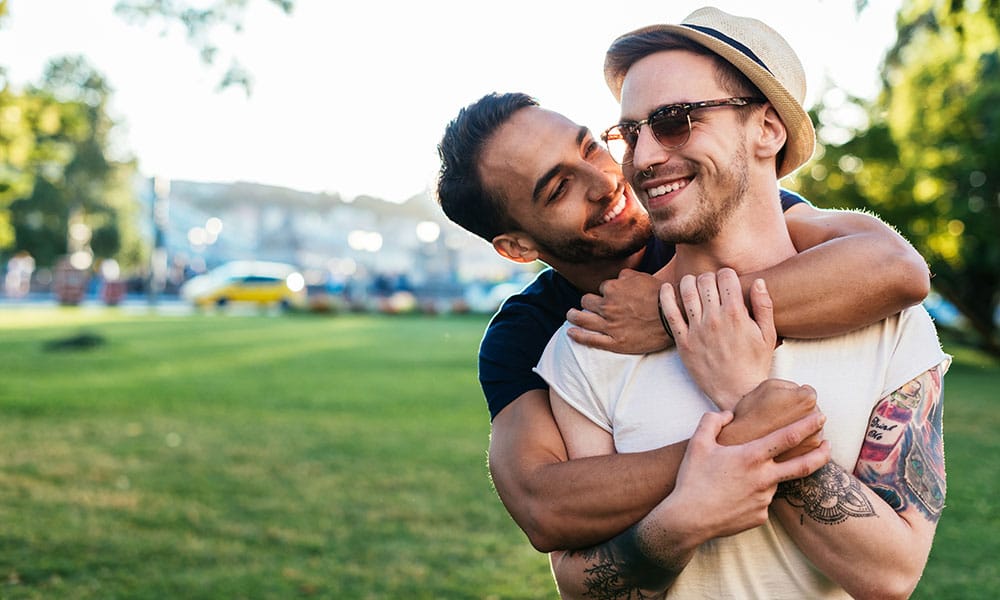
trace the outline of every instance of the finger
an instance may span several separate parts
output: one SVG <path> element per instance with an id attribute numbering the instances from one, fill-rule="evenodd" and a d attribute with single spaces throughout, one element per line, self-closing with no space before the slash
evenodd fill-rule
<path id="1" fill-rule="evenodd" d="M 717 282 L 720 298 L 720 303 L 724 311 L 730 314 L 739 315 L 746 311 L 741 284 L 738 276 L 734 270 L 730 268 L 724 268 L 719 270 L 717 277 Z"/>
<path id="2" fill-rule="evenodd" d="M 775 474 L 778 481 L 789 481 L 806 477 L 830 462 L 831 447 L 829 441 L 823 441 L 820 446 L 803 455 L 775 464 L 776 470 Z"/>
<path id="3" fill-rule="evenodd" d="M 604 334 L 608 332 L 608 325 L 606 320 L 600 315 L 593 312 L 570 309 L 567 313 L 567 320 L 572 324 L 578 327 Z"/>
<path id="4" fill-rule="evenodd" d="M 703 414 L 696 429 L 691 438 L 691 442 L 703 444 L 708 443 L 716 444 L 719 435 L 725 425 L 732 421 L 734 414 L 730 411 L 723 411 L 719 412 L 707 412 Z"/>
<path id="5" fill-rule="evenodd" d="M 773 303 L 763 279 L 758 279 L 753 282 L 750 295 L 751 303 L 754 319 L 760 329 L 763 338 L 771 347 L 775 346 L 777 338 L 775 329 L 773 313 Z"/>
<path id="6" fill-rule="evenodd" d="M 824 440 L 824 434 L 822 430 L 808 437 L 801 443 L 797 446 L 775 457 L 775 462 L 784 462 L 788 460 L 802 455 L 819 447 Z"/>
<path id="7" fill-rule="evenodd" d="M 598 314 L 603 314 L 603 297 L 593 294 L 587 293 L 581 299 L 581 308 L 588 311 Z"/>
<path id="8" fill-rule="evenodd" d="M 668 283 L 662 285 L 660 289 L 660 306 L 672 336 L 676 341 L 685 337 L 687 333 L 687 324 L 685 321 L 675 294 L 674 287 Z"/>
<path id="9" fill-rule="evenodd" d="M 606 350 L 614 350 L 617 348 L 615 339 L 606 334 L 576 327 L 572 327 L 567 330 L 568 336 L 574 341 L 580 344 L 591 347 Z"/>
<path id="10" fill-rule="evenodd" d="M 797 446 L 804 440 L 822 429 L 826 419 L 825 414 L 814 412 L 751 443 L 753 452 L 762 460 L 771 459 Z"/>
<path id="11" fill-rule="evenodd" d="M 703 313 L 714 312 L 720 307 L 718 284 L 715 272 L 707 272 L 699 275 L 696 279 L 696 283 L 701 301 Z"/>
<path id="12" fill-rule="evenodd" d="M 687 322 L 692 324 L 700 321 L 702 313 L 701 302 L 697 288 L 696 279 L 693 275 L 685 275 L 681 280 L 679 284 L 680 297 L 683 303 L 684 311 L 687 318 Z"/>

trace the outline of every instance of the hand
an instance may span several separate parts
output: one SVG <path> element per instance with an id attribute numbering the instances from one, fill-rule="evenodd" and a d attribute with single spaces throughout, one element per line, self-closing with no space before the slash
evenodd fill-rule
<path id="1" fill-rule="evenodd" d="M 663 284 L 660 297 L 665 317 L 670 327 L 682 361 L 698 386 L 722 410 L 732 410 L 741 397 L 767 377 L 777 337 L 773 320 L 773 305 L 762 279 L 755 281 L 751 291 L 751 303 L 754 317 L 750 316 L 744 303 L 741 285 L 735 271 L 724 267 L 717 273 L 703 273 L 696 278 L 692 275 L 683 276 L 679 286 L 685 312 L 682 313 L 673 285 Z"/>
<path id="2" fill-rule="evenodd" d="M 768 379 L 744 396 L 735 407 L 733 421 L 725 426 L 718 438 L 719 442 L 725 445 L 733 445 L 742 444 L 765 436 L 806 416 L 820 414 L 816 401 L 816 392 L 811 386 L 805 385 L 801 386 L 789 381 L 774 379 Z M 819 447 L 823 439 L 823 431 L 820 427 L 797 446 L 784 452 L 775 459 L 779 462 L 802 455 Z"/>
<path id="3" fill-rule="evenodd" d="M 662 282 L 652 276 L 629 269 L 624 269 L 617 279 L 606 280 L 600 287 L 599 294 L 585 294 L 582 299 L 582 310 L 571 309 L 567 314 L 567 319 L 575 326 L 568 331 L 569 337 L 580 344 L 624 354 L 642 354 L 665 349 L 670 343 L 660 321 L 657 305 L 657 296 Z"/>
<path id="4" fill-rule="evenodd" d="M 717 438 L 725 425 L 731 421 L 732 413 L 725 411 L 721 413 L 706 413 L 692 436 L 678 474 L 675 489 L 654 512 L 658 513 L 663 506 L 665 516 L 671 510 L 681 510 L 688 522 L 685 526 L 694 528 L 701 540 L 730 535 L 761 525 L 768 519 L 768 509 L 779 482 L 805 477 L 829 462 L 830 447 L 827 442 L 803 455 L 784 462 L 775 461 L 776 456 L 796 446 L 823 424 L 823 415 L 811 414 L 761 438 L 736 446 L 719 445 Z"/>

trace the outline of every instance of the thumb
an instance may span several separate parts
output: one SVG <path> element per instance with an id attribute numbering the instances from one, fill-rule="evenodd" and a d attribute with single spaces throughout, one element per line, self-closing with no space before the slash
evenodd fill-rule
<path id="1" fill-rule="evenodd" d="M 773 348 L 776 344 L 777 338 L 774 322 L 773 309 L 773 302 L 766 287 L 766 282 L 762 279 L 756 279 L 752 286 L 750 296 L 752 310 L 754 319 L 761 331 L 763 339 Z"/>
<path id="2" fill-rule="evenodd" d="M 724 426 L 733 420 L 734 416 L 731 411 L 723 411 L 719 412 L 706 412 L 702 417 L 691 439 L 692 442 L 709 443 L 717 443 L 717 439 Z"/>

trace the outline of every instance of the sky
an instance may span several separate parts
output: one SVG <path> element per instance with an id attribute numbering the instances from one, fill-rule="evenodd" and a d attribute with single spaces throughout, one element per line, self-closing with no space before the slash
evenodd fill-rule
<path id="1" fill-rule="evenodd" d="M 567 0 L 508 0 L 504 2 L 375 0 L 342 2 L 334 0 L 298 0 L 291 16 L 263 0 L 253 0 L 241 32 L 219 31 L 214 39 L 222 48 L 216 66 L 204 65 L 178 25 L 165 28 L 161 22 L 133 25 L 112 12 L 117 0 L 8 0 L 9 15 L 0 27 L 0 63 L 15 88 L 39 80 L 50 58 L 82 53 L 114 88 L 110 112 L 119 124 L 118 145 L 137 159 L 143 175 L 198 181 L 263 183 L 305 191 L 338 193 L 346 199 L 366 194 L 398 203 L 433 189 L 438 166 L 437 145 L 447 124 L 461 108 L 489 92 L 522 91 L 597 132 L 617 121 L 618 107 L 602 79 L 603 54 L 615 36 L 655 22 L 678 22 L 706 1 L 628 1 L 602 3 Z M 715 0 L 711 5 L 733 13 L 759 18 L 778 30 L 798 52 L 807 72 L 809 106 L 831 85 L 855 95 L 872 98 L 877 91 L 879 64 L 895 37 L 895 15 L 901 0 L 875 1 L 858 17 L 852 0 Z M 217 91 L 217 85 L 231 57 L 249 69 L 255 81 L 249 98 L 240 87 Z"/>

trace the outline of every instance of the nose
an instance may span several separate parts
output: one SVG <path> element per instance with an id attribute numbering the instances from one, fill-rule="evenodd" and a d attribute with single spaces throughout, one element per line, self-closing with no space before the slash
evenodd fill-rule
<path id="1" fill-rule="evenodd" d="M 591 202 L 602 203 L 615 193 L 619 185 L 619 177 L 616 164 L 614 164 L 614 168 L 610 167 L 604 168 L 600 165 L 588 165 L 587 178 L 587 200 Z"/>
<path id="2" fill-rule="evenodd" d="M 632 161 L 631 165 L 635 172 L 641 172 L 657 164 L 663 163 L 669 160 L 670 155 L 666 149 L 654 138 L 650 126 L 647 124 L 640 128 L 633 153 Z"/>

